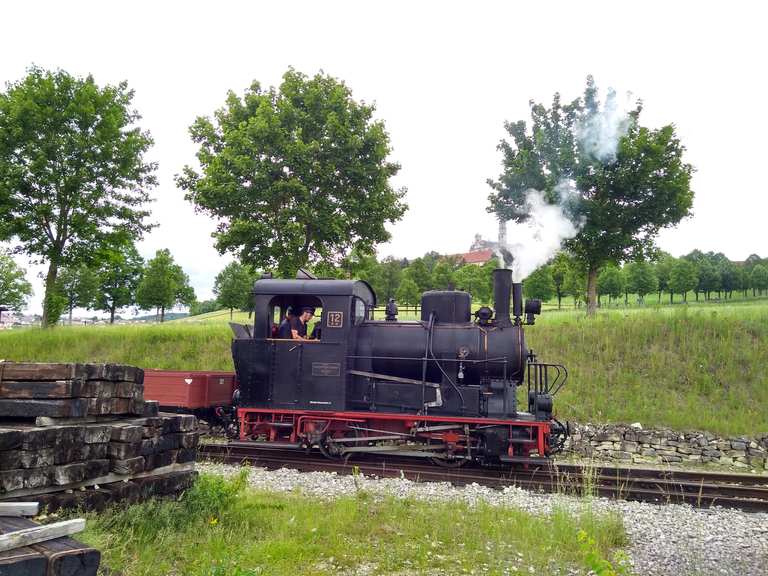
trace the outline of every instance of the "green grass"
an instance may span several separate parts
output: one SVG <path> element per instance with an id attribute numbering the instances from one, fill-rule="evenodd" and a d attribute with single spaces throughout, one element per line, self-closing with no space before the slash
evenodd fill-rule
<path id="1" fill-rule="evenodd" d="M 600 311 L 595 319 L 587 319 L 582 311 L 545 312 L 526 333 L 528 343 L 543 361 L 565 364 L 570 373 L 568 384 L 555 399 L 556 413 L 560 419 L 599 422 L 641 422 L 644 426 L 655 425 L 708 430 L 726 435 L 768 433 L 768 320 L 768 304 L 765 300 L 727 304 Z M 149 368 L 192 370 L 231 370 L 230 331 L 225 323 L 214 322 L 174 322 L 163 325 L 96 327 L 60 327 L 52 330 L 24 329 L 0 332 L 0 357 L 8 360 L 122 362 Z"/>
<path id="2" fill-rule="evenodd" d="M 528 345 L 540 353 L 540 360 L 565 364 L 569 371 L 569 383 L 556 398 L 557 411 L 563 418 L 595 422 L 618 421 L 708 430 L 725 434 L 768 432 L 768 328 L 768 305 L 758 305 L 730 306 L 713 309 L 690 309 L 683 307 L 664 313 L 654 310 L 626 313 L 603 313 L 592 319 L 574 315 L 566 316 L 551 315 L 526 331 Z"/>
<path id="3" fill-rule="evenodd" d="M 231 332 L 227 324 L 195 324 L 170 323 L 166 324 L 67 327 L 59 327 L 49 330 L 33 328 L 0 332 L 0 359 L 20 361 L 56 362 L 108 362 L 125 363 L 147 368 L 190 370 L 233 370 L 230 348 Z"/>
<path id="4" fill-rule="evenodd" d="M 78 538 L 103 550 L 103 565 L 126 576 L 177 574 L 209 576 L 358 574 L 433 574 L 514 574 L 547 573 L 572 567 L 585 572 L 595 563 L 593 552 L 606 559 L 612 559 L 616 551 L 628 542 L 619 516 L 595 514 L 585 502 L 583 511 L 575 516 L 558 509 L 549 516 L 533 516 L 516 509 L 478 505 L 473 507 L 460 503 L 428 503 L 407 499 L 376 499 L 363 492 L 327 502 L 294 494 L 259 492 L 243 488 L 244 476 L 229 480 L 204 474 L 179 501 L 155 501 L 87 516 L 87 529 Z M 589 551 L 579 539 L 582 530 L 595 542 Z"/>

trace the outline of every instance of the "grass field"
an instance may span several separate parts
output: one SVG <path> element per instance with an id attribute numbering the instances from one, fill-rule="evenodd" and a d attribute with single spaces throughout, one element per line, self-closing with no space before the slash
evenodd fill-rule
<path id="1" fill-rule="evenodd" d="M 359 574 L 514 574 L 567 573 L 567 568 L 577 568 L 581 574 L 596 566 L 596 559 L 612 559 L 616 551 L 627 542 L 620 517 L 593 514 L 587 503 L 579 516 L 556 511 L 550 516 L 533 516 L 516 509 L 452 503 L 431 504 L 405 499 L 376 499 L 363 492 L 327 503 L 295 494 L 278 494 L 244 489 L 244 476 L 228 480 L 204 474 L 179 501 L 155 501 L 87 516 L 87 531 L 77 537 L 103 551 L 103 565 L 124 576 L 141 576 L 175 574 L 209 576 Z M 583 531 L 595 542 L 591 546 L 579 541 L 578 532 Z"/>
<path id="2" fill-rule="evenodd" d="M 568 385 L 555 399 L 558 418 L 597 422 L 618 421 L 708 430 L 724 434 L 768 433 L 768 303 L 762 300 L 743 303 L 603 311 L 593 320 L 576 311 L 545 312 L 526 333 L 529 346 L 538 352 L 540 360 L 565 364 L 570 374 Z M 208 322 L 177 321 L 162 325 L 57 328 L 53 330 L 26 329 L 0 332 L 0 357 L 10 360 L 124 362 L 147 368 L 232 370 L 227 312 L 223 321 L 210 314 Z"/>

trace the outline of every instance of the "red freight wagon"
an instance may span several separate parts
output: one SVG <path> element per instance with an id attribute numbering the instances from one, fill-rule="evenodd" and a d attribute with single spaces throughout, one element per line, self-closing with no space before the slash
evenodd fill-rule
<path id="1" fill-rule="evenodd" d="M 205 418 L 208 414 L 212 415 L 216 408 L 222 407 L 231 408 L 233 393 L 236 387 L 236 381 L 234 372 L 186 371 L 175 371 L 151 369 L 146 369 L 144 375 L 144 397 L 149 400 L 158 400 L 162 411 L 193 412 Z"/>

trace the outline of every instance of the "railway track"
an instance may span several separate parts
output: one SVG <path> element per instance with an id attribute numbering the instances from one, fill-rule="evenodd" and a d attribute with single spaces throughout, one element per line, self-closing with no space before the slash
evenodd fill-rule
<path id="1" fill-rule="evenodd" d="M 359 454 L 348 460 L 329 460 L 316 451 L 308 453 L 298 450 L 256 446 L 245 442 L 231 442 L 227 444 L 202 444 L 199 449 L 200 456 L 215 461 L 236 464 L 244 463 L 269 469 L 289 468 L 301 471 L 325 471 L 347 474 L 357 473 L 380 477 L 402 477 L 419 482 L 447 482 L 459 486 L 473 483 L 498 488 L 513 486 L 536 492 L 559 492 L 573 494 L 595 494 L 600 496 L 664 504 L 669 503 L 686 503 L 699 507 L 721 506 L 753 512 L 768 512 L 768 477 L 744 474 L 608 467 L 585 467 L 574 464 L 555 464 L 549 467 L 526 470 L 470 465 L 454 469 L 447 469 L 408 458 L 397 458 Z"/>

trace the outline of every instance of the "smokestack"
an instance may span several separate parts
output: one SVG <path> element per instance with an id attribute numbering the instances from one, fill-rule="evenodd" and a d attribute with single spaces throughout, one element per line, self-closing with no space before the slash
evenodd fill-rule
<path id="1" fill-rule="evenodd" d="M 508 269 L 495 269 L 492 274 L 493 278 L 494 301 L 495 317 L 497 325 L 502 326 L 507 326 L 511 325 L 510 312 L 510 300 L 512 284 L 512 271 Z"/>
<path id="2" fill-rule="evenodd" d="M 520 324 L 520 320 L 523 313 L 523 302 L 522 283 L 519 282 L 517 283 L 512 282 L 512 299 L 513 315 L 515 319 L 515 324 Z"/>

